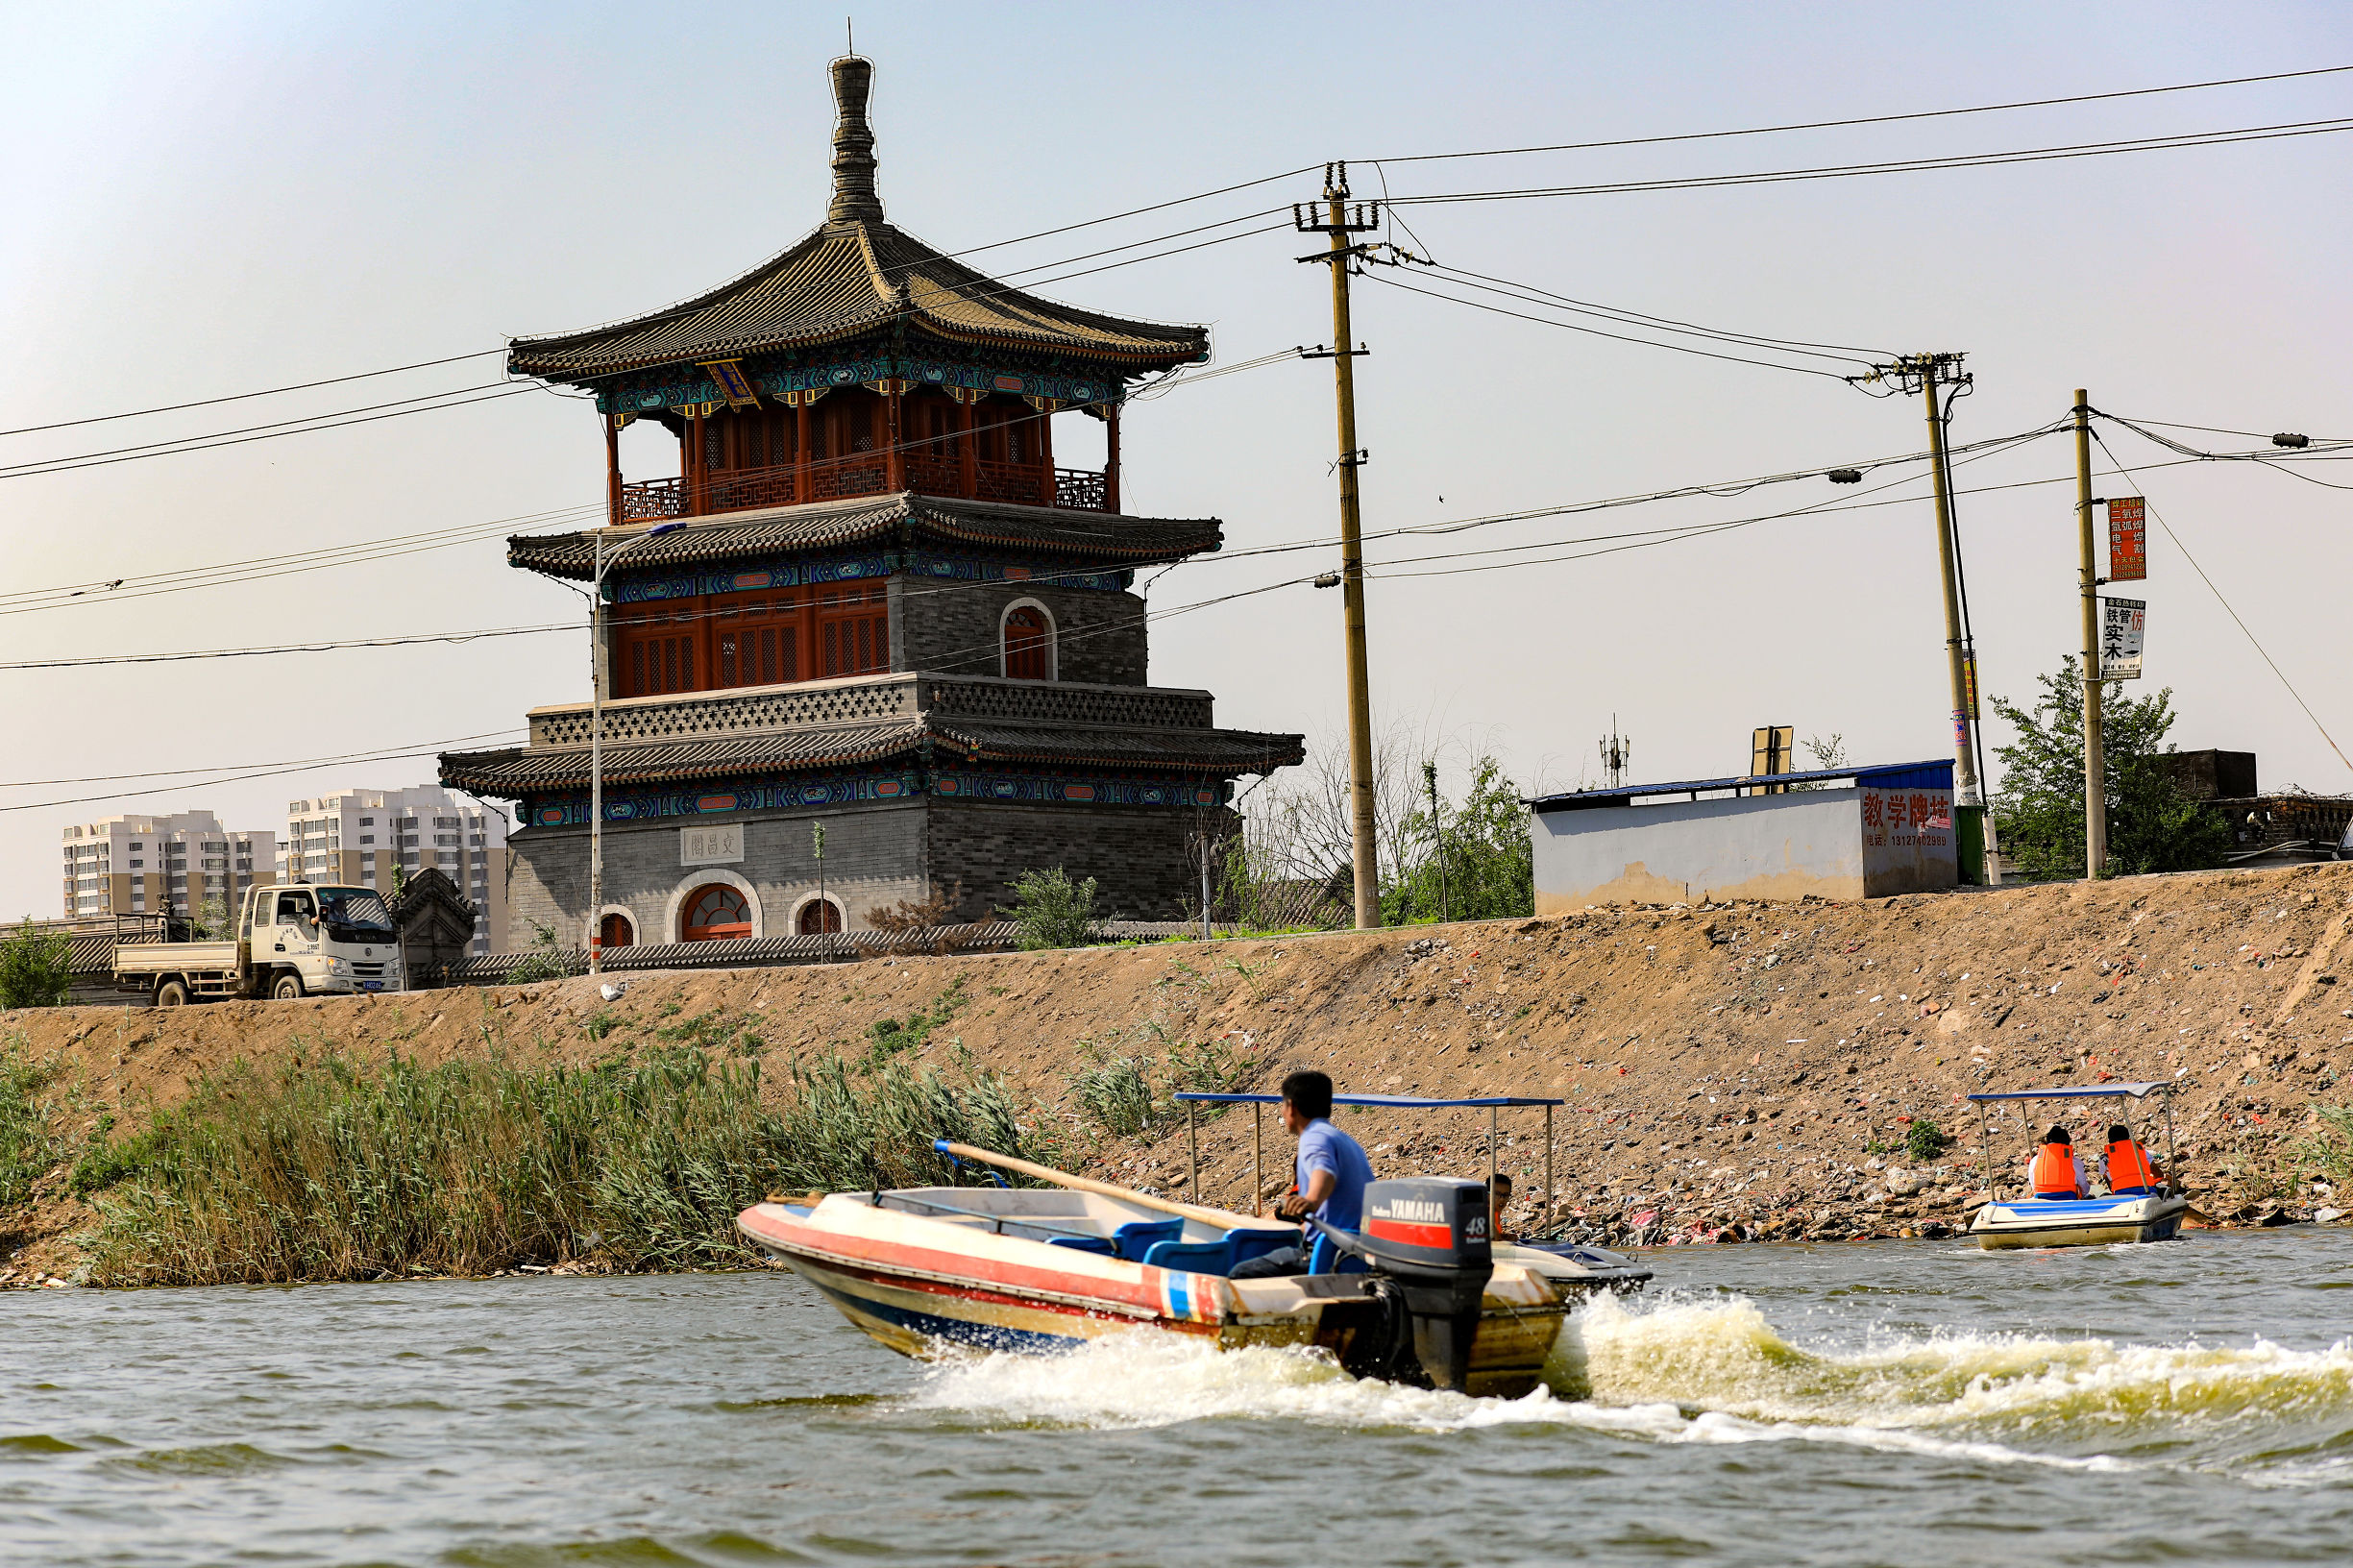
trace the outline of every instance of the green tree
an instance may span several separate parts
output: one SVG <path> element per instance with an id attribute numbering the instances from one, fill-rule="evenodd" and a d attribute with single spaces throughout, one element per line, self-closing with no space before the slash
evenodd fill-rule
<path id="1" fill-rule="evenodd" d="M 1074 884 L 1062 867 L 1024 872 L 1016 882 L 1017 904 L 997 912 L 1021 927 L 1017 945 L 1024 950 L 1083 946 L 1102 941 L 1095 905 L 1097 882 L 1091 877 Z"/>
<path id="2" fill-rule="evenodd" d="M 2103 682 L 2104 789 L 2109 837 L 2106 875 L 2206 869 L 2220 865 L 2235 842 L 2228 821 L 2184 796 L 2160 758 L 2175 748 L 2165 740 L 2175 721 L 2169 686 L 2142 698 L 2126 698 L 2121 682 Z M 2031 711 L 1998 696 L 1992 699 L 1997 713 L 2017 730 L 2012 743 L 1996 748 L 2002 776 L 1993 803 L 2002 850 L 2030 878 L 2081 875 L 2085 861 L 2081 671 L 2071 654 L 2056 673 L 2037 677 L 2043 696 Z"/>
<path id="3" fill-rule="evenodd" d="M 1532 849 L 1527 813 L 1518 790 L 1493 756 L 1480 756 L 1461 800 L 1450 804 L 1440 799 L 1434 812 L 1428 800 L 1406 818 L 1398 832 L 1398 871 L 1382 889 L 1383 920 L 1390 925 L 1437 919 L 1468 920 L 1524 917 L 1532 913 Z"/>
<path id="4" fill-rule="evenodd" d="M 61 933 L 37 927 L 28 915 L 14 931 L 0 939 L 0 1009 L 62 1005 L 68 1000 L 71 983 L 70 941 Z"/>

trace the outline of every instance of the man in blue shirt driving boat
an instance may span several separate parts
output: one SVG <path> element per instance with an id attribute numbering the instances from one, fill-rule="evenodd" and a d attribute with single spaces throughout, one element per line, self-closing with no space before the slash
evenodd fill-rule
<path id="1" fill-rule="evenodd" d="M 1361 1145 L 1329 1121 L 1334 1090 L 1330 1077 L 1320 1071 L 1305 1070 L 1290 1074 L 1282 1083 L 1281 1121 L 1299 1138 L 1295 1167 L 1297 1188 L 1275 1205 L 1282 1218 L 1297 1220 L 1311 1214 L 1336 1229 L 1353 1232 L 1360 1229 L 1363 1190 L 1374 1175 Z M 1239 1264 L 1233 1271 L 1234 1278 L 1262 1278 L 1307 1273 L 1308 1246 L 1280 1248 Z"/>

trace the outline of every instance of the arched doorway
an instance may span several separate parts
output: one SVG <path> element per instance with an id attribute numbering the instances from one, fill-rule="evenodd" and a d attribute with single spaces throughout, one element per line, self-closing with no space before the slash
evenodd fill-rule
<path id="1" fill-rule="evenodd" d="M 606 913 L 601 922 L 600 931 L 601 945 L 606 951 L 634 945 L 635 934 L 633 923 L 628 916 L 618 912 Z"/>
<path id="2" fill-rule="evenodd" d="M 812 899 L 800 909 L 797 919 L 797 934 L 808 935 L 838 933 L 844 928 L 840 906 L 827 897 Z"/>
<path id="3" fill-rule="evenodd" d="M 1004 674 L 1009 678 L 1041 681 L 1050 679 L 1050 625 L 1043 610 L 1034 605 L 1024 605 L 1009 610 L 1004 621 L 1002 655 Z"/>
<path id="4" fill-rule="evenodd" d="M 744 894 L 733 886 L 714 883 L 698 889 L 687 897 L 680 919 L 682 942 L 745 939 L 752 935 L 752 915 Z"/>

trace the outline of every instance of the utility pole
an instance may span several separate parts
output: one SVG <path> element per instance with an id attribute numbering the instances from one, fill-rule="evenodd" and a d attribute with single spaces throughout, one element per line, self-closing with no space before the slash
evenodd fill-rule
<path id="1" fill-rule="evenodd" d="M 1940 407 L 1939 387 L 1968 387 L 1973 379 L 1960 369 L 1964 355 L 1955 352 L 1904 355 L 1855 380 L 1883 381 L 1904 392 L 1919 390 L 1924 397 L 1930 454 L 1954 742 L 1956 808 L 1982 808 L 1983 795 L 1976 766 L 1968 653 L 1962 628 L 1963 613 L 1957 573 L 1952 503 L 1946 462 L 1945 425 L 1949 415 L 1950 398 Z"/>
<path id="2" fill-rule="evenodd" d="M 1379 925 L 1376 828 L 1358 470 L 1369 455 L 1357 445 L 1352 359 L 1367 351 L 1352 347 L 1349 290 L 1350 268 L 1369 248 L 1347 237 L 1378 227 L 1378 203 L 1358 203 L 1351 212 L 1345 162 L 1327 165 L 1323 212 L 1294 205 L 1294 229 L 1329 235 L 1329 250 L 1297 259 L 1330 265 L 1335 327 L 1331 356 L 1335 362 L 1339 453 L 1337 463 L 1341 523 L 1341 582 L 1345 625 L 1351 784 L 1350 803 L 1356 927 L 1365 930 Z"/>
<path id="3" fill-rule="evenodd" d="M 2077 465 L 2077 512 L 2079 553 L 2079 586 L 2081 599 L 2083 721 L 2087 877 L 2096 879 L 2104 874 L 2107 842 L 2104 792 L 2104 754 L 2101 707 L 2101 670 L 2098 637 L 2099 613 L 2093 512 L 2090 415 L 2087 389 L 2075 389 L 2072 410 Z"/>

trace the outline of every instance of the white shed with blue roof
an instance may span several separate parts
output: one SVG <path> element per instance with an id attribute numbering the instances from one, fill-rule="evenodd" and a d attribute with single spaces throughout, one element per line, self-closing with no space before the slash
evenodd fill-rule
<path id="1" fill-rule="evenodd" d="M 1610 903 L 1691 904 L 1732 899 L 1864 898 L 1950 888 L 1961 880 L 1950 760 L 1817 772 L 1690 780 L 1545 796 L 1530 801 L 1536 915 L 1545 917 Z"/>

